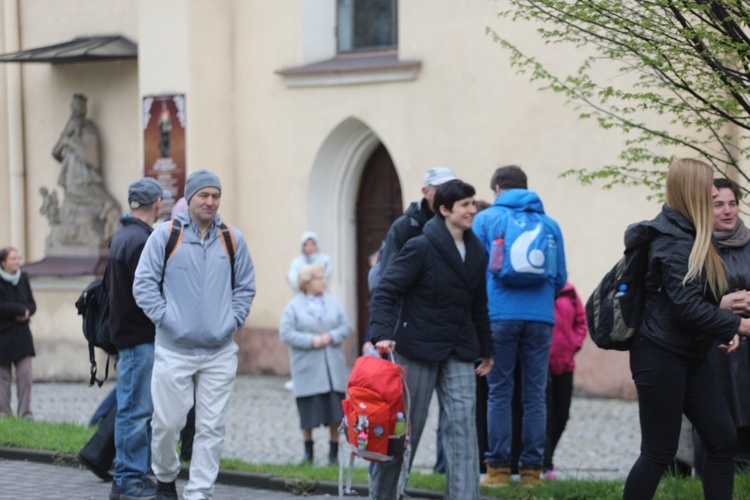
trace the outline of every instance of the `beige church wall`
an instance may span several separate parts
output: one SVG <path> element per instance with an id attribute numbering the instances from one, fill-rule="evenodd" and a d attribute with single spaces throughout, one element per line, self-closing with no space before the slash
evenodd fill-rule
<path id="1" fill-rule="evenodd" d="M 394 83 L 289 89 L 275 70 L 300 64 L 300 11 L 289 1 L 280 10 L 263 3 L 238 4 L 235 52 L 236 88 L 233 93 L 238 111 L 235 131 L 238 165 L 238 186 L 249 191 L 239 215 L 256 262 L 259 293 L 248 326 L 274 327 L 290 294 L 283 278 L 289 262 L 299 251 L 299 235 L 315 222 L 316 214 L 307 212 L 311 165 L 323 141 L 342 122 L 351 116 L 367 124 L 384 143 L 395 163 L 401 181 L 404 205 L 419 198 L 422 176 L 429 167 L 447 165 L 477 188 L 477 198 L 492 201 L 489 180 L 495 167 L 512 162 L 521 165 L 529 175 L 530 188 L 540 193 L 548 213 L 558 220 L 565 234 L 570 278 L 585 299 L 600 277 L 609 269 L 622 251 L 622 233 L 629 223 L 654 216 L 659 204 L 645 201 L 645 191 L 637 189 L 602 190 L 595 186 L 583 187 L 572 178 L 560 179 L 559 174 L 572 167 L 594 167 L 614 159 L 622 144 L 621 136 L 600 130 L 595 123 L 577 120 L 577 113 L 555 94 L 541 93 L 510 67 L 507 54 L 485 34 L 484 27 L 494 23 L 497 4 L 491 2 L 471 3 L 440 2 L 439 6 L 417 1 L 400 4 L 399 58 L 421 60 L 423 65 L 415 81 Z M 629 375 L 621 354 L 613 360 L 588 344 L 579 356 L 583 377 L 577 377 L 579 385 L 589 390 L 587 366 L 606 367 L 612 378 L 607 387 L 591 389 L 597 392 L 616 392 Z M 352 324 L 356 318 L 351 299 L 354 294 L 353 269 L 341 268 L 342 256 L 333 254 L 334 268 L 331 290 L 348 303 Z M 244 26 L 241 20 L 264 19 L 263 26 Z M 424 11 L 430 9 L 430 22 L 424 22 Z M 353 213 L 341 213 L 342 218 L 353 219 Z M 331 243 L 322 241 L 324 251 Z"/>
<path id="2" fill-rule="evenodd" d="M 24 148 L 27 170 L 28 261 L 42 258 L 48 223 L 39 213 L 39 186 L 55 187 L 60 167 L 50 153 L 68 117 L 71 94 L 79 91 L 89 96 L 89 116 L 100 127 L 106 184 L 126 211 L 126 186 L 142 173 L 141 104 L 143 95 L 186 93 L 187 105 L 187 171 L 205 167 L 217 171 L 223 182 L 222 216 L 244 233 L 255 264 L 258 294 L 245 327 L 235 335 L 241 346 L 241 370 L 263 373 L 289 373 L 286 349 L 278 339 L 277 327 L 283 307 L 293 294 L 284 280 L 290 260 L 298 255 L 300 234 L 311 227 L 326 235 L 320 246 L 332 257 L 334 269 L 330 290 L 344 303 L 352 324 L 356 325 L 354 246 L 356 182 L 340 172 L 330 173 L 331 185 L 319 186 L 326 168 L 320 151 L 353 122 L 357 133 L 368 128 L 387 148 L 396 166 L 405 206 L 419 199 L 423 173 L 433 166 L 448 166 L 477 189 L 477 198 L 492 202 L 489 180 L 495 167 L 515 162 L 529 174 L 529 187 L 540 194 L 548 213 L 560 223 L 565 239 L 569 275 L 583 299 L 622 253 L 622 233 L 629 223 L 655 216 L 659 203 L 646 201 L 644 189 L 601 190 L 558 175 L 569 168 L 594 168 L 615 160 L 624 138 L 577 118 L 578 113 L 562 96 L 542 91 L 510 67 L 509 55 L 485 33 L 485 26 L 495 26 L 560 70 L 572 53 L 534 41 L 533 27 L 497 20 L 498 1 L 410 0 L 399 4 L 399 59 L 422 61 L 415 81 L 293 88 L 275 71 L 309 63 L 333 49 L 334 0 L 275 0 L 271 2 L 228 0 L 151 0 L 104 2 L 92 0 L 22 2 L 22 49 L 65 41 L 78 35 L 124 33 L 139 44 L 139 61 L 65 65 L 23 64 Z M 32 284 L 45 313 L 32 324 L 38 351 L 60 354 L 59 338 L 81 343 L 80 320 L 72 305 L 81 287 L 75 282 L 65 289 L 45 283 Z M 632 387 L 625 354 L 600 351 L 587 341 L 578 357 L 577 388 L 594 393 L 629 396 Z M 0 123 L 0 149 L 8 142 L 7 119 Z M 86 368 L 85 355 L 78 351 L 72 359 L 76 369 Z M 0 184 L 0 208 L 6 207 L 6 183 Z M 331 208 L 342 199 L 354 200 L 337 212 Z M 350 356 L 357 350 L 354 334 L 346 347 Z M 0 180 L 9 173 L 0 167 Z"/>
<path id="3" fill-rule="evenodd" d="M 132 60 L 96 63 L 59 64 L 39 63 L 21 65 L 23 124 L 22 134 L 25 163 L 25 216 L 27 231 L 25 262 L 38 261 L 44 257 L 44 240 L 49 230 L 49 223 L 39 212 L 42 200 L 38 190 L 42 186 L 57 190 L 61 202 L 63 194 L 57 183 L 60 165 L 50 153 L 70 115 L 70 104 L 73 93 L 84 93 L 88 98 L 88 117 L 98 125 L 101 141 L 102 164 L 106 186 L 125 211 L 127 185 L 142 174 L 138 151 L 139 121 L 137 62 Z M 32 286 L 37 304 L 37 312 L 31 324 L 37 355 L 34 366 L 35 379 L 88 380 L 88 355 L 74 303 L 83 288 L 93 277 L 85 276 L 76 278 L 32 277 Z M 133 3 L 127 0 L 106 2 L 66 0 L 66 1 L 19 1 L 20 50 L 65 42 L 79 36 L 122 34 L 136 41 L 138 19 Z M 4 77 L 0 85 L 3 97 L 0 107 L 0 148 L 7 143 L 6 90 Z M 3 75 L 9 65 L 1 64 L 0 71 Z M 6 189 L 7 183 L 3 181 L 0 191 Z M 0 175 L 7 176 L 7 170 L 3 168 Z"/>
<path id="4" fill-rule="evenodd" d="M 0 63 L 0 153 L 0 187 L 0 209 L 3 214 L 10 214 L 11 207 L 10 192 L 9 137 L 9 124 L 7 94 L 7 65 Z M 9 223 L 4 224 L 0 224 L 0 247 L 11 244 L 11 227 Z M 7 35 L 7 30 L 3 29 L 3 36 L 0 36 L 0 53 L 7 53 L 5 36 Z M 6 16 L 3 8 L 0 6 L 0 26 L 5 26 Z"/>

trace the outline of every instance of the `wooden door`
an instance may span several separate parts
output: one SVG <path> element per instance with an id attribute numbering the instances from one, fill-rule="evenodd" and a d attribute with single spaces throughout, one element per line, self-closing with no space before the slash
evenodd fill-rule
<path id="1" fill-rule="evenodd" d="M 402 201 L 400 184 L 394 165 L 386 148 L 381 144 L 374 151 L 368 160 L 362 175 L 357 200 L 357 286 L 358 322 L 357 326 L 358 348 L 362 347 L 369 322 L 368 304 L 370 297 L 367 278 L 370 269 L 369 257 L 378 250 L 392 222 L 402 214 Z"/>

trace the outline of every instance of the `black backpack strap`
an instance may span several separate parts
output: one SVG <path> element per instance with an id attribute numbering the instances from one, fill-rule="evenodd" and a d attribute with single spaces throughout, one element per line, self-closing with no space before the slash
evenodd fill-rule
<path id="1" fill-rule="evenodd" d="M 231 287 L 233 291 L 235 284 L 235 250 L 236 250 L 232 232 L 228 226 L 222 222 L 220 228 L 222 235 L 222 243 L 224 244 L 225 250 L 227 254 L 230 261 L 231 269 Z"/>
<path id="2" fill-rule="evenodd" d="M 181 224 L 172 220 L 170 223 L 170 234 L 165 247 L 165 254 L 160 283 L 160 292 L 163 288 L 164 279 L 166 267 L 168 261 L 176 250 L 181 240 L 182 232 Z M 222 235 L 222 244 L 223 244 L 231 265 L 231 286 L 234 290 L 235 280 L 235 255 L 236 247 L 231 229 L 226 224 L 222 223 L 219 228 Z"/>
<path id="3" fill-rule="evenodd" d="M 97 365 L 95 355 L 94 346 L 92 342 L 89 342 L 88 345 L 89 354 L 91 367 L 90 368 L 90 377 L 89 386 L 93 386 L 96 382 L 100 388 L 104 381 L 100 381 L 96 378 L 97 372 Z"/>
<path id="4" fill-rule="evenodd" d="M 101 387 L 108 377 L 110 357 L 110 353 L 107 353 L 107 359 L 105 367 L 105 376 L 102 380 L 97 379 L 97 375 L 98 371 L 95 353 L 95 346 L 93 341 L 89 341 L 88 346 L 90 362 L 90 377 L 89 386 L 92 386 L 96 383 L 98 387 Z M 108 291 L 107 278 L 107 269 L 106 266 L 102 278 L 102 286 L 105 292 Z M 87 300 L 93 300 L 90 295 L 94 292 L 90 292 L 88 295 Z M 93 324 L 88 327 L 93 329 Z"/>
<path id="5" fill-rule="evenodd" d="M 170 234 L 165 247 L 165 254 L 161 278 L 159 286 L 160 291 L 162 292 L 167 262 L 174 252 L 179 244 L 182 234 L 182 227 L 180 222 L 175 223 L 175 219 L 170 222 Z"/>
<path id="6" fill-rule="evenodd" d="M 88 346 L 91 366 L 90 371 L 90 377 L 89 386 L 92 386 L 96 383 L 98 387 L 101 387 L 108 377 L 110 359 L 111 355 L 107 353 L 107 359 L 105 367 L 105 374 L 104 378 L 100 380 L 96 378 L 97 372 L 97 365 L 95 355 L 94 347 L 93 343 L 89 343 Z"/>

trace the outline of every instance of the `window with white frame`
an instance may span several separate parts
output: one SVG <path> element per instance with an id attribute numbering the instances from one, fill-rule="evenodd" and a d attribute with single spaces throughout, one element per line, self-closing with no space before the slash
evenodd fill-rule
<path id="1" fill-rule="evenodd" d="M 397 48 L 397 0 L 337 0 L 337 48 L 339 53 L 351 52 L 361 50 Z"/>

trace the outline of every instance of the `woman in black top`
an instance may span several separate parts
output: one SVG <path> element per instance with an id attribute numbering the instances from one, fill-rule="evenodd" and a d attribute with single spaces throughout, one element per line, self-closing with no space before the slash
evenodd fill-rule
<path id="1" fill-rule="evenodd" d="M 436 389 L 442 404 L 441 430 L 447 465 L 446 498 L 460 500 L 479 498 L 479 460 L 475 425 L 476 375 L 485 376 L 492 366 L 493 347 L 487 305 L 486 280 L 486 260 L 484 247 L 471 230 L 475 212 L 473 187 L 459 180 L 451 180 L 439 186 L 434 197 L 435 216 L 425 224 L 423 234 L 409 240 L 392 263 L 388 266 L 373 295 L 371 309 L 371 339 L 382 353 L 395 349 L 396 361 L 407 370 L 406 382 L 411 396 L 410 416 L 413 457 L 416 452 L 426 419 L 432 394 Z M 403 456 L 389 462 L 375 464 L 371 477 L 371 499 L 398 499 L 397 486 Z"/>
<path id="2" fill-rule="evenodd" d="M 706 445 L 703 485 L 705 497 L 712 500 L 731 499 L 733 487 L 733 454 L 736 432 L 717 379 L 705 357 L 715 340 L 721 341 L 723 350 L 730 352 L 740 343 L 736 333 L 749 334 L 750 321 L 719 307 L 719 302 L 727 287 L 726 275 L 722 261 L 711 243 L 713 224 L 712 196 L 717 193 L 713 183 L 713 168 L 698 160 L 680 158 L 670 167 L 666 181 L 666 203 L 655 219 L 637 224 L 626 232 L 626 246 L 642 235 L 649 240 L 649 260 L 645 283 L 646 315 L 630 352 L 630 366 L 638 394 L 642 438 L 640 455 L 627 478 L 623 496 L 625 500 L 651 499 L 663 474 L 673 461 L 677 449 L 683 412 L 691 421 Z"/>
<path id="3" fill-rule="evenodd" d="M 12 364 L 16 367 L 18 406 L 18 416 L 31 419 L 32 415 L 30 403 L 32 380 L 32 366 L 31 359 L 35 354 L 29 323 L 30 317 L 37 311 L 27 275 L 20 270 L 20 257 L 17 249 L 10 247 L 0 249 L 0 417 L 12 415 L 11 398 Z"/>

